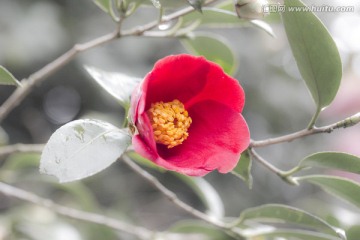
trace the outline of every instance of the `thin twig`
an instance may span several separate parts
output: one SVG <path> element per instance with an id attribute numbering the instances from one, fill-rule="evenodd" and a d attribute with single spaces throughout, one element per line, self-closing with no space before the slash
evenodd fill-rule
<path id="1" fill-rule="evenodd" d="M 26 153 L 33 152 L 35 153 L 40 152 L 43 150 L 44 146 L 44 144 L 23 144 L 19 143 L 19 144 L 8 145 L 6 146 L 0 147 L 0 157 L 9 155 L 13 153 L 25 152 Z"/>
<path id="2" fill-rule="evenodd" d="M 160 25 L 170 21 L 175 20 L 183 16 L 192 12 L 197 11 L 192 7 L 186 7 L 175 12 L 162 17 L 162 21 L 157 20 L 149 23 L 140 27 L 136 27 L 132 29 L 124 31 L 121 32 L 121 36 L 139 36 L 144 34 L 144 32 L 151 30 Z M 219 0 L 210 0 L 203 4 L 203 6 L 205 6 L 214 3 Z"/>
<path id="3" fill-rule="evenodd" d="M 280 137 L 257 141 L 253 141 L 249 144 L 251 148 L 263 147 L 275 144 L 286 142 L 290 142 L 296 139 L 311 135 L 317 134 L 320 133 L 331 133 L 333 130 L 341 128 L 345 128 L 356 125 L 360 122 L 360 113 L 358 113 L 354 115 L 336 123 L 321 127 L 317 128 L 318 127 L 314 127 L 310 129 L 306 129 L 293 133 L 286 135 Z"/>
<path id="4" fill-rule="evenodd" d="M 49 209 L 59 214 L 75 219 L 98 224 L 106 226 L 110 228 L 131 234 L 136 236 L 141 239 L 151 239 L 155 233 L 145 228 L 137 226 L 132 225 L 113 218 L 107 217 L 103 215 L 98 214 L 75 209 L 64 206 L 57 204 L 50 200 L 38 196 L 32 193 L 12 186 L 4 183 L 0 182 L 0 192 L 8 196 L 23 200 Z"/>
<path id="5" fill-rule="evenodd" d="M 222 229 L 228 229 L 226 224 L 216 219 L 212 218 L 204 213 L 197 210 L 192 207 L 179 199 L 174 192 L 173 192 L 168 189 L 155 177 L 148 172 L 143 169 L 130 159 L 128 156 L 124 155 L 123 157 L 123 161 L 134 171 L 146 180 L 157 189 L 167 198 L 177 206 L 195 217 Z"/>

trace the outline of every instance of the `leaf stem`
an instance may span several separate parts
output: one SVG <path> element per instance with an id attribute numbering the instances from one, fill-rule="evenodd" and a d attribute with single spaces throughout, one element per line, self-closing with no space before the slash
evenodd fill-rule
<path id="1" fill-rule="evenodd" d="M 322 110 L 318 107 L 309 124 L 307 128 L 308 130 L 312 129 L 315 125 L 316 121 L 318 118 L 321 111 Z"/>

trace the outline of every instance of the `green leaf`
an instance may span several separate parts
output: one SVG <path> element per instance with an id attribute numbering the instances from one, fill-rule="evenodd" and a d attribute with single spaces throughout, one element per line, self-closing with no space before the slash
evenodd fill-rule
<path id="1" fill-rule="evenodd" d="M 130 98 L 132 93 L 136 86 L 140 83 L 141 79 L 139 78 L 131 77 L 121 73 L 104 71 L 96 68 L 95 67 L 85 66 L 85 68 L 92 78 L 105 90 L 112 96 L 115 97 L 124 108 L 129 108 Z"/>
<path id="2" fill-rule="evenodd" d="M 202 5 L 204 4 L 204 0 L 187 0 L 188 3 L 196 10 L 201 13 L 202 13 Z"/>
<path id="3" fill-rule="evenodd" d="M 50 138 L 46 144 L 41 157 L 40 166 L 40 171 L 46 174 L 56 176 L 60 182 L 68 182 L 78 180 L 95 174 L 105 169 L 118 159 L 125 151 L 131 142 L 131 138 L 127 131 L 118 128 L 108 123 L 97 120 L 82 119 L 74 121 L 66 124 L 58 129 Z"/>
<path id="4" fill-rule="evenodd" d="M 338 236 L 337 232 L 332 226 L 328 224 L 323 220 L 303 210 L 284 205 L 276 204 L 261 205 L 263 206 L 248 209 L 242 212 L 239 219 L 238 223 L 241 224 L 248 220 L 269 223 L 289 223 L 296 224 L 312 229 L 320 230 L 326 233 L 334 236 Z"/>
<path id="5" fill-rule="evenodd" d="M 108 13 L 110 13 L 111 7 L 111 0 L 93 0 L 94 3 L 101 9 L 105 12 Z"/>
<path id="6" fill-rule="evenodd" d="M 270 25 L 263 21 L 257 20 L 252 20 L 250 21 L 238 18 L 236 14 L 230 11 L 225 10 L 216 8 L 204 7 L 202 9 L 202 13 L 197 12 L 193 12 L 184 16 L 183 19 L 183 25 L 187 25 L 196 21 L 201 21 L 199 26 L 208 27 L 218 27 L 222 28 L 227 27 L 242 27 L 253 26 L 265 31 L 267 33 L 272 36 L 275 36 Z"/>
<path id="7" fill-rule="evenodd" d="M 359 240 L 360 232 L 360 225 L 356 225 L 352 226 L 346 231 L 347 237 L 348 240 Z"/>
<path id="8" fill-rule="evenodd" d="M 339 53 L 335 43 L 328 31 L 319 18 L 310 11 L 290 11 L 291 7 L 297 6 L 304 7 L 305 5 L 299 0 L 285 0 L 286 10 L 282 14 L 285 29 L 292 51 L 301 74 L 317 106 L 317 112 L 314 117 L 312 122 L 314 123 L 320 111 L 331 103 L 335 97 L 339 87 L 342 75 L 342 67 Z"/>
<path id="9" fill-rule="evenodd" d="M 9 136 L 8 135 L 4 129 L 0 127 L 0 146 L 2 146 L 8 144 L 9 140 Z"/>
<path id="10" fill-rule="evenodd" d="M 10 85 L 21 86 L 20 82 L 6 69 L 2 66 L 0 64 L 0 85 Z"/>
<path id="11" fill-rule="evenodd" d="M 360 158 L 356 156 L 350 154 L 338 152 L 319 152 L 321 153 L 316 153 L 309 156 L 302 160 L 299 165 L 300 168 L 317 167 L 322 167 L 329 168 L 346 171 L 355 173 L 360 174 Z"/>
<path id="12" fill-rule="evenodd" d="M 199 33 L 192 35 L 188 38 L 185 38 L 181 40 L 182 43 L 189 52 L 195 55 L 199 55 L 203 56 L 209 60 L 214 62 L 220 65 L 224 70 L 227 74 L 232 75 L 235 71 L 237 63 L 235 56 L 232 51 L 228 45 L 227 40 L 218 35 L 203 33 Z"/>
<path id="13" fill-rule="evenodd" d="M 251 190 L 253 181 L 251 173 L 252 162 L 251 157 L 248 151 L 244 151 L 242 154 L 240 159 L 237 165 L 233 170 L 232 173 L 243 180 L 247 183 L 249 188 L 250 188 Z"/>
<path id="14" fill-rule="evenodd" d="M 360 187 L 359 183 L 343 178 L 330 176 L 318 175 L 311 175 L 309 176 L 304 176 L 296 178 L 297 181 L 305 181 L 319 186 L 327 192 L 333 195 L 342 199 L 347 202 L 355 205 L 360 208 Z"/>
<path id="15" fill-rule="evenodd" d="M 159 0 L 150 0 L 154 7 L 159 8 L 163 7 L 162 6 Z"/>
<path id="16" fill-rule="evenodd" d="M 326 234 L 308 231 L 302 230 L 279 229 L 275 229 L 271 230 L 265 229 L 264 231 L 256 232 L 251 234 L 247 239 L 252 240 L 262 239 L 271 240 L 285 239 L 308 240 L 338 240 L 341 238 L 331 236 Z"/>
<path id="17" fill-rule="evenodd" d="M 177 222 L 173 225 L 168 229 L 167 228 L 167 232 L 175 233 L 188 234 L 193 234 L 194 237 L 189 239 L 198 239 L 217 240 L 221 239 L 222 240 L 227 240 L 232 239 L 227 235 L 223 232 L 201 221 L 195 220 L 185 220 Z M 188 238 L 183 237 L 181 238 L 178 239 L 186 239 Z M 160 238 L 163 239 L 168 239 L 166 238 Z"/>

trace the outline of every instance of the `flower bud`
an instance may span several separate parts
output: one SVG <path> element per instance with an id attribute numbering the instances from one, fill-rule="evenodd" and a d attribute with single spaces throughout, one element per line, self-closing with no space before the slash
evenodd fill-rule
<path id="1" fill-rule="evenodd" d="M 264 17 L 265 15 L 263 9 L 266 4 L 268 4 L 268 0 L 234 0 L 236 13 L 240 17 L 238 18 L 249 19 L 260 19 Z"/>

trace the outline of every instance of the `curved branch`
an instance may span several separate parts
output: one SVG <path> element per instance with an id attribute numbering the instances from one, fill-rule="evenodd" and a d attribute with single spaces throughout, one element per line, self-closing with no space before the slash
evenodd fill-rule
<path id="1" fill-rule="evenodd" d="M 107 217 L 103 215 L 98 214 L 75 209 L 64 206 L 57 204 L 50 200 L 38 196 L 34 194 L 21 189 L 16 188 L 10 185 L 0 182 L 0 192 L 8 196 L 23 200 L 49 209 L 59 214 L 75 219 L 94 223 L 106 226 L 110 228 L 131 234 L 136 236 L 140 239 L 152 239 L 155 233 L 145 228 L 129 224 L 116 219 Z"/>
<path id="2" fill-rule="evenodd" d="M 122 158 L 125 163 L 134 171 L 147 181 L 157 189 L 167 198 L 177 206 L 195 217 L 222 229 L 228 229 L 227 225 L 224 223 L 216 219 L 212 218 L 206 214 L 195 209 L 178 198 L 175 193 L 166 188 L 159 180 L 149 173 L 143 169 L 130 159 L 128 156 L 124 155 Z"/>
<path id="3" fill-rule="evenodd" d="M 17 144 L 9 145 L 0 147 L 0 157 L 9 155 L 13 153 L 25 152 L 26 153 L 34 152 L 34 153 L 43 151 L 44 145 L 45 144 L 23 144 L 19 143 Z"/>
<path id="4" fill-rule="evenodd" d="M 115 32 L 105 35 L 90 41 L 82 44 L 78 44 L 74 45 L 71 49 L 56 59 L 28 77 L 28 78 L 21 81 L 22 86 L 17 88 L 12 94 L 0 107 L 0 124 L 4 119 L 15 107 L 19 105 L 22 101 L 31 91 L 35 86 L 39 84 L 49 76 L 54 73 L 60 69 L 74 58 L 79 53 L 103 44 L 111 41 L 119 37 L 120 37 L 119 32 L 115 31 Z"/>

